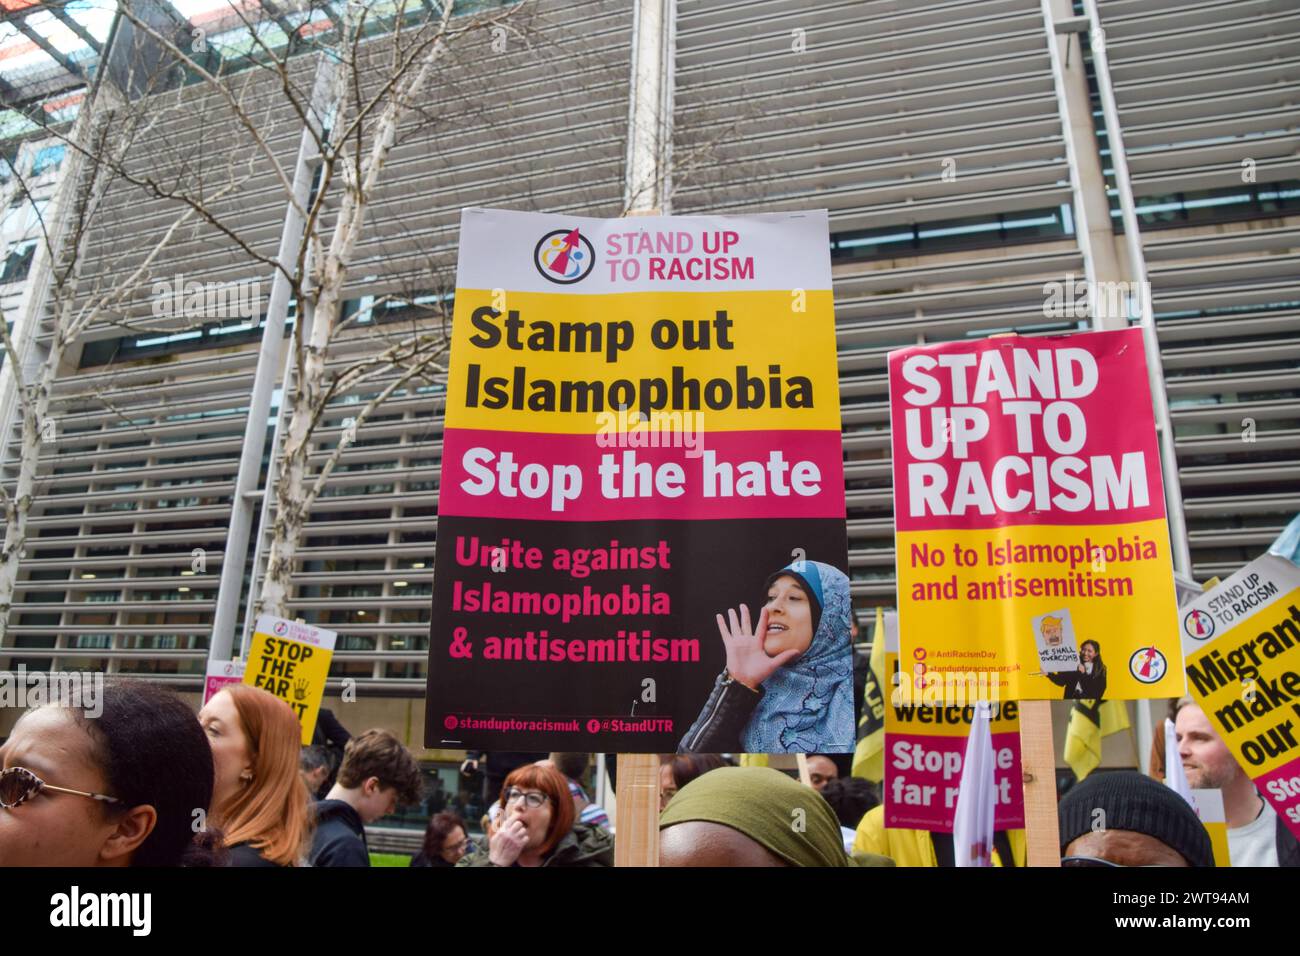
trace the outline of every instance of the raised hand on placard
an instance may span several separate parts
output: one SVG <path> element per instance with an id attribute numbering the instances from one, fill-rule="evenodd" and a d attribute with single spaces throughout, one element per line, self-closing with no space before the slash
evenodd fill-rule
<path id="1" fill-rule="evenodd" d="M 773 657 L 768 655 L 764 649 L 769 614 L 766 608 L 761 611 L 757 627 L 752 629 L 749 611 L 746 605 L 741 605 L 738 616 L 736 609 L 729 609 L 726 618 L 721 614 L 715 615 L 726 650 L 726 667 L 731 677 L 755 691 L 779 668 L 799 656 L 801 652 L 796 649 L 789 649 Z"/>

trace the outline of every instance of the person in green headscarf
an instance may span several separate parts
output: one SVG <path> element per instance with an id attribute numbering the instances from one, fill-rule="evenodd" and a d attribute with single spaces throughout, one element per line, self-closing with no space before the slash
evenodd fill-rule
<path id="1" fill-rule="evenodd" d="M 850 858 L 845 854 L 839 822 L 820 794 L 778 771 L 764 767 L 724 767 L 703 774 L 680 790 L 660 815 L 660 865 L 665 867 L 760 866 L 797 866 L 802 867 L 876 865 L 892 865 L 886 858 Z"/>

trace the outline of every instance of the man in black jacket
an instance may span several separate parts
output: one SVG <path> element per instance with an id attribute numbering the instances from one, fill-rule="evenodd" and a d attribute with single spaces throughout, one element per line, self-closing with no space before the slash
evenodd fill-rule
<path id="1" fill-rule="evenodd" d="M 370 730 L 348 741 L 336 782 L 325 798 L 315 805 L 317 822 L 310 855 L 310 865 L 321 867 L 370 866 L 364 826 L 394 811 L 399 804 L 415 804 L 421 799 L 421 777 L 418 763 L 396 737 L 384 730 Z"/>

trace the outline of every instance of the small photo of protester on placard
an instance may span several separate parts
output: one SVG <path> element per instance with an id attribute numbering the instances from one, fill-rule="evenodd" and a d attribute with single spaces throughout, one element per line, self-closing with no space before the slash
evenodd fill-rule
<path id="1" fill-rule="evenodd" d="M 769 576 L 756 622 L 745 605 L 717 614 L 716 622 L 726 650 L 726 664 L 700 714 L 679 744 L 678 752 L 831 753 L 852 751 L 854 740 L 849 578 L 840 570 L 822 562 L 801 560 L 790 564 Z"/>
<path id="2" fill-rule="evenodd" d="M 1099 700 L 1103 698 L 1106 688 L 1107 674 L 1105 665 L 1102 660 L 1099 643 L 1093 640 L 1085 640 L 1079 647 L 1077 669 L 1073 672 L 1065 672 L 1046 674 L 1047 678 L 1055 684 L 1064 688 L 1064 699 L 1082 699 Z"/>

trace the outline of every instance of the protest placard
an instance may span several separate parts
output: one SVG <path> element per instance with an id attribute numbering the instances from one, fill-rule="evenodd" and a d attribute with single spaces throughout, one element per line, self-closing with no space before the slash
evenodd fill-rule
<path id="1" fill-rule="evenodd" d="M 229 684 L 242 682 L 245 666 L 244 661 L 208 660 L 206 670 L 203 703 L 207 703 L 213 695 Z"/>
<path id="2" fill-rule="evenodd" d="M 1044 673 L 1068 673 L 1077 669 L 1079 652 L 1068 607 L 1052 612 L 1032 618 L 1031 625 L 1036 641 L 1040 667 Z"/>
<path id="3" fill-rule="evenodd" d="M 1176 630 L 1174 584 L 1155 427 L 1139 329 L 1029 338 L 1016 336 L 901 349 L 889 354 L 898 596 L 902 658 L 935 673 L 978 673 L 996 681 L 1001 699 L 1169 697 L 1184 686 Z"/>
<path id="4" fill-rule="evenodd" d="M 975 715 L 975 697 L 957 703 L 933 674 L 914 675 L 900 671 L 897 617 L 893 612 L 884 614 L 885 665 L 891 690 L 885 717 L 884 803 L 886 824 L 890 827 L 952 833 L 967 742 Z M 994 756 L 995 830 L 1016 829 L 1025 827 L 1020 757 L 1019 706 L 1014 700 L 992 702 L 990 726 Z M 939 702 L 927 706 L 926 700 Z"/>
<path id="5" fill-rule="evenodd" d="M 1300 568 L 1280 556 L 1266 553 L 1178 611 L 1189 692 L 1265 798 L 1290 829 L 1300 837 Z"/>
<path id="6" fill-rule="evenodd" d="M 1190 790 L 1193 807 L 1210 837 L 1216 867 L 1231 867 L 1231 863 L 1225 810 L 1222 790 L 1215 788 Z"/>
<path id="7" fill-rule="evenodd" d="M 661 752 L 702 740 L 722 728 L 708 718 L 720 695 L 746 694 L 749 714 L 721 750 L 761 752 L 849 751 L 853 743 L 846 536 L 836 354 L 825 212 L 735 217 L 647 217 L 609 220 L 471 209 L 462 218 L 444 437 L 429 662 L 426 745 L 497 749 Z M 761 681 L 750 672 L 716 684 L 729 660 L 718 619 L 745 649 L 757 646 L 760 608 L 774 602 L 759 665 L 796 650 Z"/>
<path id="8" fill-rule="evenodd" d="M 268 615 L 261 615 L 256 620 L 249 656 L 244 670 L 243 683 L 260 688 L 284 700 L 297 716 L 302 727 L 302 742 L 304 746 L 311 743 L 336 641 L 336 632 Z"/>

